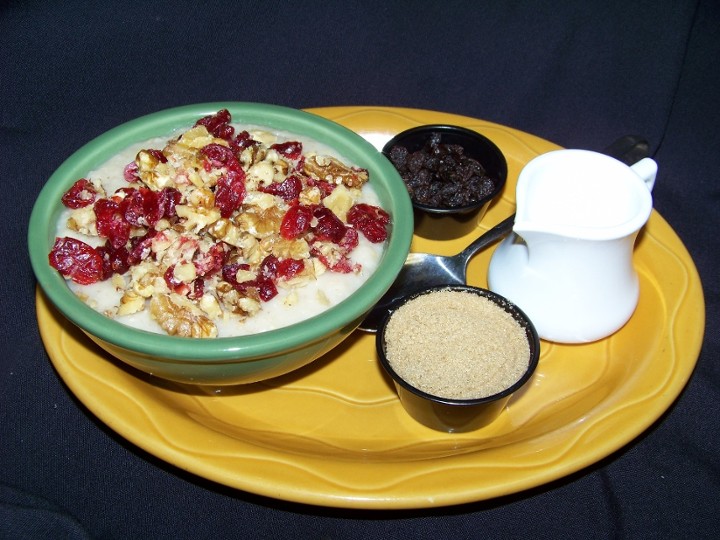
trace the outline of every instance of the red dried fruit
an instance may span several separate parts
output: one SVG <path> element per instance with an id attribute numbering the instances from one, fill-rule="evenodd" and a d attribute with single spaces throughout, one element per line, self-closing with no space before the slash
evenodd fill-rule
<path id="1" fill-rule="evenodd" d="M 136 162 L 132 161 L 125 166 L 123 173 L 124 178 L 128 183 L 132 183 L 137 182 L 140 180 L 138 173 L 139 168 Z"/>
<path id="2" fill-rule="evenodd" d="M 305 264 L 303 260 L 298 259 L 288 258 L 280 261 L 277 268 L 277 276 L 286 279 L 290 279 L 294 277 L 298 274 L 303 271 Z"/>
<path id="3" fill-rule="evenodd" d="M 167 157 L 165 155 L 161 150 L 157 149 L 146 149 L 145 152 L 150 155 L 154 158 L 160 163 L 167 163 L 168 161 Z"/>
<path id="4" fill-rule="evenodd" d="M 229 218 L 235 210 L 240 207 L 246 195 L 246 190 L 244 181 L 245 177 L 243 170 L 231 170 L 219 178 L 216 186 L 215 197 L 215 205 L 220 211 L 222 218 Z"/>
<path id="5" fill-rule="evenodd" d="M 302 189 L 302 181 L 298 176 L 293 175 L 287 177 L 284 181 L 279 183 L 275 182 L 265 187 L 261 188 L 261 191 L 277 196 L 288 202 L 298 199 Z"/>
<path id="6" fill-rule="evenodd" d="M 295 160 L 301 157 L 303 147 L 301 142 L 297 141 L 287 141 L 285 142 L 271 145 L 271 149 L 275 150 L 280 154 L 288 159 Z"/>
<path id="7" fill-rule="evenodd" d="M 73 209 L 82 208 L 94 203 L 97 195 L 97 191 L 93 185 L 89 180 L 83 178 L 76 181 L 73 185 L 61 198 L 63 204 L 67 207 Z"/>
<path id="8" fill-rule="evenodd" d="M 198 126 L 203 125 L 213 136 L 227 140 L 231 139 L 234 133 L 234 128 L 229 124 L 231 120 L 231 115 L 227 109 L 221 109 L 217 113 L 202 118 L 197 121 L 195 125 Z"/>
<path id="9" fill-rule="evenodd" d="M 317 239 L 323 241 L 329 241 L 338 244 L 344 237 L 346 230 L 346 226 L 329 208 L 322 206 L 317 206 L 314 211 L 313 214 L 317 221 L 317 224 L 312 229 L 315 234 Z"/>
<path id="10" fill-rule="evenodd" d="M 347 218 L 348 223 L 360 231 L 371 242 L 376 243 L 380 243 L 386 240 L 388 236 L 387 225 L 390 221 L 390 215 L 382 209 L 376 206 L 363 203 L 360 203 L 353 206 L 348 213 Z"/>
<path id="11" fill-rule="evenodd" d="M 232 287 L 238 290 L 242 290 L 239 283 L 237 281 L 236 275 L 239 270 L 249 270 L 250 268 L 248 264 L 240 263 L 234 263 L 223 266 L 221 271 L 222 275 L 224 281 L 228 282 Z"/>
<path id="12" fill-rule="evenodd" d="M 132 266 L 131 260 L 132 256 L 129 250 L 123 246 L 115 249 L 110 242 L 106 241 L 104 245 L 97 248 L 103 260 L 103 280 L 111 277 L 114 273 L 123 274 Z"/>
<path id="13" fill-rule="evenodd" d="M 128 259 L 129 266 L 135 265 L 149 257 L 152 252 L 152 239 L 159 233 L 154 229 L 149 229 L 145 235 L 131 238 Z"/>
<path id="14" fill-rule="evenodd" d="M 161 215 L 158 215 L 159 207 L 157 193 L 152 191 L 147 188 L 134 189 L 125 187 L 126 195 L 119 204 L 119 210 L 126 222 L 136 227 L 145 227 L 153 225 L 160 219 Z"/>
<path id="15" fill-rule="evenodd" d="M 177 279 L 174 274 L 175 264 L 169 266 L 164 274 L 164 280 L 170 290 L 178 294 L 183 295 L 187 295 L 190 291 L 190 286 L 187 284 Z"/>
<path id="16" fill-rule="evenodd" d="M 241 131 L 234 139 L 230 141 L 230 146 L 235 153 L 239 155 L 245 149 L 258 144 L 247 131 Z"/>
<path id="17" fill-rule="evenodd" d="M 274 255 L 270 254 L 264 258 L 260 265 L 260 271 L 261 275 L 269 278 L 274 279 L 278 276 L 278 271 L 279 259 Z"/>
<path id="18" fill-rule="evenodd" d="M 313 211 L 311 207 L 302 205 L 296 205 L 290 207 L 283 218 L 280 228 L 280 233 L 283 238 L 290 240 L 295 239 L 300 237 L 310 230 L 310 226 L 313 215 Z"/>
<path id="19" fill-rule="evenodd" d="M 102 280 L 104 275 L 103 264 L 103 258 L 97 249 L 79 240 L 68 237 L 57 238 L 49 255 L 49 264 L 64 276 L 81 285 L 88 285 Z"/>
<path id="20" fill-rule="evenodd" d="M 318 180 L 308 177 L 307 182 L 308 186 L 314 187 L 318 187 L 322 193 L 322 198 L 326 197 L 332 193 L 337 186 L 338 185 L 322 180 Z"/>
<path id="21" fill-rule="evenodd" d="M 250 289 L 255 289 L 261 300 L 268 301 L 277 295 L 277 289 L 272 279 L 261 274 L 256 277 L 256 279 L 238 283 L 236 277 L 238 270 L 250 270 L 249 265 L 242 263 L 235 263 L 233 264 L 224 266 L 222 270 L 223 279 L 231 285 L 235 289 L 243 293 Z"/>
<path id="22" fill-rule="evenodd" d="M 262 262 L 260 266 L 260 271 L 262 276 L 275 280 L 279 278 L 290 279 L 296 275 L 304 269 L 304 260 L 289 258 L 280 260 L 275 255 L 268 255 Z"/>
<path id="23" fill-rule="evenodd" d="M 158 201 L 158 205 L 162 211 L 161 216 L 165 218 L 171 218 L 176 215 L 175 206 L 180 203 L 182 196 L 179 190 L 172 188 L 164 188 L 159 192 Z"/>
<path id="24" fill-rule="evenodd" d="M 361 264 L 353 264 L 351 260 L 345 255 L 340 256 L 338 260 L 333 263 L 321 252 L 315 248 L 311 249 L 311 254 L 318 259 L 331 271 L 339 273 L 350 273 L 361 269 Z"/>
<path id="25" fill-rule="evenodd" d="M 349 253 L 357 247 L 359 243 L 359 234 L 354 228 L 350 227 L 346 227 L 345 234 L 342 239 L 338 244 L 342 249 L 345 253 Z"/>
<path id="26" fill-rule="evenodd" d="M 125 221 L 120 211 L 120 204 L 113 199 L 104 198 L 96 201 L 93 208 L 96 216 L 96 224 L 99 236 L 109 239 L 113 247 L 118 248 L 125 245 L 129 239 L 131 230 L 130 224 Z"/>
<path id="27" fill-rule="evenodd" d="M 188 297 L 194 300 L 200 299 L 204 295 L 205 287 L 205 281 L 201 278 L 196 278 L 192 283 L 191 289 L 189 293 L 188 292 Z"/>
<path id="28" fill-rule="evenodd" d="M 221 270 L 225 261 L 226 253 L 224 247 L 221 243 L 216 243 L 206 252 L 198 251 L 193 258 L 193 262 L 198 276 L 205 276 L 213 274 Z"/>
<path id="29" fill-rule="evenodd" d="M 258 294 L 261 300 L 266 302 L 270 300 L 278 294 L 278 292 L 275 283 L 269 278 L 262 276 L 258 276 L 254 284 L 258 292 Z"/>
<path id="30" fill-rule="evenodd" d="M 211 168 L 227 168 L 228 170 L 239 171 L 241 170 L 241 166 L 236 156 L 231 148 L 216 143 L 212 143 L 203 147 L 199 152 L 209 160 Z"/>

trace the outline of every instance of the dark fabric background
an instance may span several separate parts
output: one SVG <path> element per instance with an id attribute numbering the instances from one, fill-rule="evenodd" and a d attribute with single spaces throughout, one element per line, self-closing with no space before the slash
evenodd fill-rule
<path id="1" fill-rule="evenodd" d="M 2 226 L 0 397 L 0 538 L 384 538 L 711 538 L 720 530 L 719 358 L 718 309 L 719 98 L 720 6 L 715 0 L 566 1 L 348 1 L 142 2 L 4 1 L 0 8 L 0 166 Z M 84 409 L 54 372 L 38 334 L 34 310 L 34 281 L 26 252 L 26 227 L 33 200 L 49 175 L 73 152 L 96 135 L 135 117 L 172 106 L 218 100 L 259 101 L 297 107 L 344 105 L 383 105 L 433 109 L 486 119 L 528 131 L 564 146 L 598 149 L 621 134 L 636 133 L 648 138 L 660 167 L 654 205 L 686 243 L 701 273 L 707 302 L 706 338 L 695 373 L 677 403 L 643 436 L 595 466 L 541 488 L 492 501 L 418 512 L 356 512 L 310 507 L 261 498 L 204 481 L 160 461 L 121 439 Z"/>

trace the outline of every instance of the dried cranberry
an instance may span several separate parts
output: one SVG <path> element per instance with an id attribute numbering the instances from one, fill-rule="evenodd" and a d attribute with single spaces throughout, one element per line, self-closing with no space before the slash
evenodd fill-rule
<path id="1" fill-rule="evenodd" d="M 346 232 L 342 239 L 338 244 L 342 249 L 345 253 L 349 253 L 357 247 L 359 243 L 359 237 L 358 233 L 354 228 L 350 227 L 346 227 Z"/>
<path id="2" fill-rule="evenodd" d="M 337 244 L 341 241 L 345 234 L 346 228 L 345 224 L 328 208 L 323 206 L 319 206 L 315 208 L 313 215 L 317 219 L 317 223 L 312 229 L 318 239 L 322 241 L 329 241 Z"/>
<path id="3" fill-rule="evenodd" d="M 167 157 L 165 155 L 161 150 L 155 149 L 148 149 L 144 151 L 146 152 L 156 159 L 158 162 L 163 163 L 167 163 L 168 161 Z"/>
<path id="4" fill-rule="evenodd" d="M 268 301 L 277 295 L 277 289 L 272 279 L 261 274 L 257 276 L 254 280 L 245 281 L 241 283 L 238 282 L 236 276 L 238 270 L 250 270 L 249 265 L 242 263 L 234 263 L 229 265 L 224 266 L 222 270 L 223 279 L 231 285 L 235 289 L 245 294 L 250 288 L 255 290 L 261 300 Z"/>
<path id="5" fill-rule="evenodd" d="M 286 279 L 290 279 L 298 274 L 303 271 L 305 264 L 303 260 L 298 259 L 288 258 L 289 259 L 284 259 L 279 262 L 277 268 L 277 276 Z"/>
<path id="6" fill-rule="evenodd" d="M 295 239 L 300 237 L 310 230 L 310 226 L 313 215 L 313 211 L 311 207 L 302 205 L 296 205 L 290 207 L 283 218 L 280 228 L 280 233 L 283 238 L 290 240 Z"/>
<path id="7" fill-rule="evenodd" d="M 297 141 L 288 141 L 271 145 L 271 148 L 275 150 L 280 154 L 285 157 L 289 159 L 294 160 L 298 159 L 302 155 L 302 151 L 303 147 L 301 142 Z"/>
<path id="8" fill-rule="evenodd" d="M 264 276 L 273 279 L 277 278 L 278 274 L 279 259 L 274 255 L 270 254 L 264 258 L 260 265 L 260 273 Z"/>
<path id="9" fill-rule="evenodd" d="M 126 195 L 119 204 L 119 211 L 126 222 L 135 227 L 145 227 L 154 225 L 162 216 L 158 203 L 158 197 L 157 193 L 147 188 L 134 189 L 128 188 L 124 188 Z"/>
<path id="10" fill-rule="evenodd" d="M 73 185 L 61 198 L 63 204 L 67 207 L 73 209 L 82 208 L 94 203 L 97 195 L 97 191 L 93 185 L 89 180 L 83 178 L 76 181 Z"/>
<path id="11" fill-rule="evenodd" d="M 123 173 L 124 178 L 128 183 L 132 183 L 137 182 L 140 180 L 138 173 L 139 168 L 136 162 L 132 161 L 125 166 Z"/>
<path id="12" fill-rule="evenodd" d="M 302 182 L 300 178 L 294 175 L 290 175 L 283 182 L 279 183 L 275 182 L 265 187 L 261 188 L 261 191 L 277 196 L 286 201 L 297 200 L 302 190 Z"/>
<path id="13" fill-rule="evenodd" d="M 236 154 L 240 154 L 245 149 L 258 144 L 247 131 L 241 131 L 234 139 L 230 141 L 230 146 Z"/>
<path id="14" fill-rule="evenodd" d="M 113 247 L 108 240 L 104 245 L 97 248 L 103 259 L 103 279 L 107 279 L 116 273 L 123 274 L 128 271 L 130 267 L 133 263 L 131 261 L 132 257 L 130 252 L 126 247 L 122 246 L 118 248 Z"/>
<path id="15" fill-rule="evenodd" d="M 254 285 L 257 290 L 260 299 L 266 302 L 270 300 L 278 294 L 277 288 L 273 280 L 269 278 L 265 277 L 261 275 L 255 280 Z"/>
<path id="16" fill-rule="evenodd" d="M 318 259 L 331 271 L 339 273 L 350 273 L 358 270 L 362 267 L 358 264 L 353 264 L 351 260 L 346 256 L 340 256 L 336 262 L 332 262 L 321 252 L 317 248 L 311 249 L 311 254 Z"/>
<path id="17" fill-rule="evenodd" d="M 213 136 L 227 140 L 231 139 L 234 133 L 234 128 L 229 124 L 231 120 L 231 115 L 227 109 L 222 109 L 214 114 L 202 118 L 197 121 L 195 125 L 198 126 L 203 125 Z"/>
<path id="18" fill-rule="evenodd" d="M 193 258 L 193 262 L 198 276 L 205 276 L 213 274 L 221 270 L 225 261 L 226 251 L 221 243 L 217 243 L 212 245 L 210 249 L 206 252 L 198 251 Z"/>
<path id="19" fill-rule="evenodd" d="M 159 192 L 158 203 L 162 211 L 162 217 L 167 218 L 171 218 L 176 215 L 175 206 L 180 203 L 182 195 L 181 195 L 180 191 L 175 188 L 164 188 Z"/>
<path id="20" fill-rule="evenodd" d="M 219 178 L 216 186 L 215 197 L 215 204 L 223 218 L 229 218 L 235 210 L 240 207 L 246 195 L 246 190 L 244 180 L 245 176 L 243 171 L 229 170 L 227 173 Z"/>
<path id="21" fill-rule="evenodd" d="M 119 203 L 112 199 L 103 198 L 96 201 L 93 208 L 96 216 L 96 224 L 99 236 L 109 239 L 114 248 L 118 248 L 125 245 L 129 239 L 131 230 L 130 224 L 125 221 L 120 211 L 120 207 Z"/>
<path id="22" fill-rule="evenodd" d="M 144 260 L 152 253 L 152 241 L 158 232 L 154 229 L 149 229 L 145 235 L 131 238 L 128 259 L 129 266 L 135 265 Z"/>
<path id="23" fill-rule="evenodd" d="M 376 206 L 363 203 L 360 203 L 353 206 L 348 213 L 347 218 L 348 222 L 362 233 L 370 241 L 374 243 L 379 243 L 385 241 L 388 235 L 386 226 L 390 221 L 390 215 L 382 209 Z"/>
<path id="24" fill-rule="evenodd" d="M 49 255 L 49 264 L 64 276 L 79 284 L 85 285 L 95 283 L 102 280 L 104 275 L 103 266 L 103 257 L 95 248 L 79 240 L 69 237 L 57 238 Z"/>
<path id="25" fill-rule="evenodd" d="M 200 151 L 209 161 L 212 168 L 220 168 L 224 167 L 230 170 L 239 171 L 241 166 L 237 158 L 233 152 L 229 147 L 214 143 L 212 143 L 203 147 Z"/>
<path id="26" fill-rule="evenodd" d="M 201 278 L 197 278 L 192 282 L 190 290 L 188 294 L 188 297 L 194 300 L 198 300 L 204 295 L 205 291 L 205 281 Z"/>
<path id="27" fill-rule="evenodd" d="M 187 295 L 190 291 L 190 286 L 187 284 L 177 279 L 174 274 L 175 264 L 169 266 L 164 274 L 164 280 L 170 290 L 178 294 L 183 295 Z"/>
<path id="28" fill-rule="evenodd" d="M 333 183 L 328 182 L 323 180 L 316 180 L 312 178 L 308 178 L 307 181 L 308 186 L 314 187 L 318 187 L 322 193 L 322 198 L 326 197 L 332 193 L 337 186 Z"/>

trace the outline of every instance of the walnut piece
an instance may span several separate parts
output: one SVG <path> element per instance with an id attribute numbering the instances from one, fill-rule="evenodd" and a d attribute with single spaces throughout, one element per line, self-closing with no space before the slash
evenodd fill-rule
<path id="1" fill-rule="evenodd" d="M 347 166 L 340 161 L 330 156 L 322 156 L 314 155 L 308 157 L 305 161 L 303 170 L 307 174 L 328 182 L 336 184 L 343 184 L 349 188 L 361 188 L 369 179 L 368 171 L 364 169 Z"/>
<path id="2" fill-rule="evenodd" d="M 150 302 L 150 314 L 169 335 L 175 335 L 183 337 L 204 338 L 212 338 L 217 337 L 218 330 L 215 324 L 205 315 L 203 311 L 184 296 L 173 293 L 168 295 L 153 296 Z"/>

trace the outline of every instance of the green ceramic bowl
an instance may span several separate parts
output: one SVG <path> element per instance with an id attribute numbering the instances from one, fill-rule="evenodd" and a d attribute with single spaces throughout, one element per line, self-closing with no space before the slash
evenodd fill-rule
<path id="1" fill-rule="evenodd" d="M 114 128 L 85 145 L 60 166 L 41 190 L 30 218 L 28 239 L 31 262 L 39 285 L 57 309 L 107 352 L 130 365 L 156 376 L 184 383 L 219 385 L 250 383 L 284 374 L 310 363 L 339 344 L 354 331 L 364 316 L 389 288 L 406 259 L 413 234 L 412 206 L 404 184 L 395 169 L 385 157 L 359 135 L 335 123 L 306 112 L 273 105 L 236 102 L 220 102 L 179 107 L 144 116 Z M 321 314 L 284 328 L 247 336 L 211 339 L 196 339 L 162 335 L 129 327 L 103 316 L 78 299 L 68 288 L 64 279 L 48 264 L 48 255 L 54 242 L 56 225 L 62 210 L 61 196 L 77 180 L 129 145 L 154 137 L 168 135 L 175 129 L 189 127 L 199 118 L 216 112 L 223 108 L 230 110 L 234 123 L 255 124 L 308 136 L 325 143 L 350 160 L 369 170 L 371 180 L 383 207 L 392 215 L 392 230 L 382 259 L 375 273 L 350 297 Z"/>

